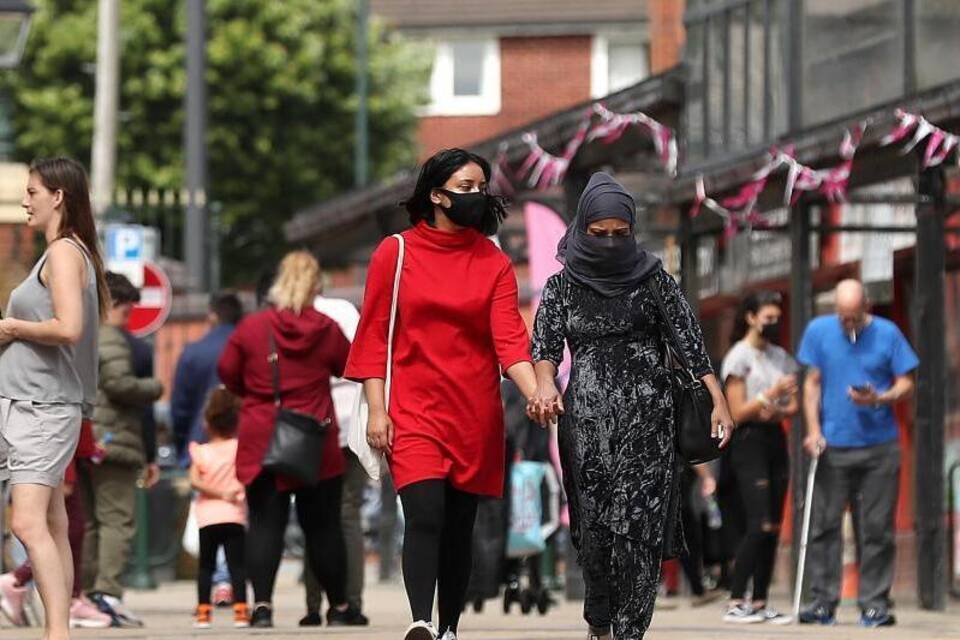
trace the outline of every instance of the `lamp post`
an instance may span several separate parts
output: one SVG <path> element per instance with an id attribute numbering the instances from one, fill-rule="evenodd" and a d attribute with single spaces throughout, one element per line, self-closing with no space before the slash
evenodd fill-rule
<path id="1" fill-rule="evenodd" d="M 0 0 L 0 69 L 12 69 L 18 65 L 22 57 L 34 8 L 27 0 Z M 9 159 L 12 151 L 12 131 L 9 119 L 9 103 L 6 95 L 0 92 L 0 162 Z"/>

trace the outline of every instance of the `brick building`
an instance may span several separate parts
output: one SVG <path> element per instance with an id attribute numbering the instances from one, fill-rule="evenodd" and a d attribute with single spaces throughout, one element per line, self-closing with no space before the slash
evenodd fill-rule
<path id="1" fill-rule="evenodd" d="M 26 220 L 21 204 L 28 173 L 25 165 L 0 162 L 0 309 L 4 308 L 10 292 L 25 276 L 34 256 L 34 235 L 24 224 Z"/>
<path id="2" fill-rule="evenodd" d="M 651 74 L 676 65 L 683 42 L 683 0 L 599 0 L 587 3 L 579 0 L 495 0 L 473 4 L 434 0 L 371 0 L 372 13 L 409 37 L 426 40 L 433 45 L 434 62 L 430 82 L 430 104 L 423 110 L 419 127 L 420 157 L 427 157 L 442 147 L 471 145 L 592 98 L 599 98 L 639 82 Z"/>

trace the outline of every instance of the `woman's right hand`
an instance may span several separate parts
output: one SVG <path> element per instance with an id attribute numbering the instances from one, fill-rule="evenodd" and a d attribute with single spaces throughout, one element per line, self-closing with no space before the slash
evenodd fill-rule
<path id="1" fill-rule="evenodd" d="M 386 412 L 382 410 L 372 410 L 368 417 L 367 432 L 367 441 L 370 447 L 387 455 L 391 455 L 394 439 L 394 426 L 390 418 Z"/>
<path id="2" fill-rule="evenodd" d="M 769 390 L 768 395 L 775 401 L 785 397 L 793 396 L 798 390 L 798 383 L 796 375 L 791 374 L 780 378 Z"/>
<path id="3" fill-rule="evenodd" d="M 564 409 L 562 396 L 552 380 L 543 380 L 538 382 L 537 390 L 534 396 L 529 400 L 527 409 L 528 417 L 544 426 L 553 421 L 560 415 L 564 413 Z"/>

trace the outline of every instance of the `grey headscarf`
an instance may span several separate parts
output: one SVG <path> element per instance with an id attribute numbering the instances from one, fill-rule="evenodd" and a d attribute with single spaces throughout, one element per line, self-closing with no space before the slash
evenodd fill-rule
<path id="1" fill-rule="evenodd" d="M 564 264 L 564 272 L 567 278 L 606 297 L 615 297 L 635 290 L 646 277 L 660 268 L 661 260 L 637 245 L 633 236 L 636 220 L 636 209 L 633 197 L 613 178 L 602 171 L 592 175 L 579 200 L 577 214 L 558 246 L 558 260 Z M 587 234 L 587 228 L 594 221 L 615 217 L 630 224 L 631 237 L 595 237 Z"/>

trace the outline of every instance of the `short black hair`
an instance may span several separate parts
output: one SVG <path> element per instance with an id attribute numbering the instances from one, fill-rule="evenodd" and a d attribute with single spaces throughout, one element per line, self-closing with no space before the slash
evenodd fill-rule
<path id="1" fill-rule="evenodd" d="M 775 306 L 782 309 L 782 297 L 779 292 L 771 290 L 758 289 L 749 293 L 742 299 L 738 309 L 734 324 L 734 328 L 731 337 L 731 344 L 738 342 L 746 336 L 748 330 L 748 326 L 746 318 L 747 314 L 757 314 L 763 307 L 770 306 Z"/>
<path id="2" fill-rule="evenodd" d="M 106 282 L 114 306 L 125 304 L 136 304 L 141 300 L 140 292 L 125 275 L 109 271 L 105 273 Z"/>
<path id="3" fill-rule="evenodd" d="M 486 159 L 472 152 L 457 147 L 439 151 L 426 161 L 421 168 L 415 188 L 410 197 L 400 204 L 408 211 L 411 225 L 417 225 L 422 219 L 433 224 L 434 218 L 434 203 L 430 200 L 433 189 L 442 188 L 447 181 L 457 170 L 470 163 L 479 165 L 488 183 L 491 176 L 491 165 Z M 481 226 L 480 231 L 488 236 L 496 234 L 501 223 L 507 215 L 504 198 L 488 194 L 489 204 Z"/>
<path id="4" fill-rule="evenodd" d="M 217 316 L 219 324 L 230 325 L 237 325 L 243 316 L 243 308 L 241 302 L 236 294 L 229 292 L 221 292 L 211 296 L 209 308 L 211 312 Z"/>
<path id="5" fill-rule="evenodd" d="M 273 266 L 262 269 L 258 277 L 255 289 L 256 304 L 258 309 L 263 307 L 268 303 L 269 291 L 272 286 L 277 274 L 277 268 Z"/>

